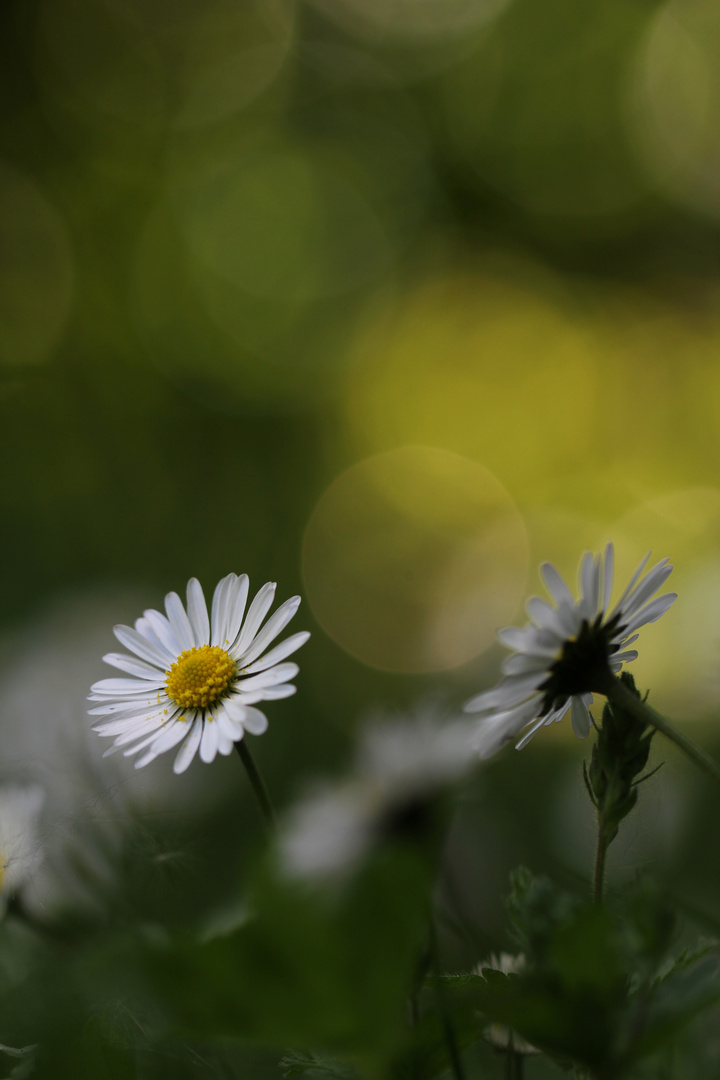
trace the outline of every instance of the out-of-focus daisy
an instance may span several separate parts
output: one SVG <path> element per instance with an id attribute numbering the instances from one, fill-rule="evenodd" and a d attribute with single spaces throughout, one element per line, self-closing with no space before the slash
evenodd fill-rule
<path id="1" fill-rule="evenodd" d="M 540 597 L 532 597 L 526 605 L 530 620 L 523 628 L 511 627 L 498 631 L 499 640 L 514 652 L 501 665 L 505 677 L 496 687 L 467 701 L 465 711 L 481 714 L 473 748 L 484 759 L 529 727 L 516 748 L 522 748 L 541 726 L 557 722 L 570 710 L 573 730 L 580 739 L 588 735 L 591 722 L 588 708 L 593 699 L 592 692 L 604 692 L 610 678 L 639 654 L 628 646 L 637 641 L 637 629 L 660 618 L 677 597 L 671 592 L 652 599 L 673 569 L 666 558 L 643 576 L 649 553 L 641 562 L 616 605 L 610 610 L 614 558 L 613 545 L 608 543 L 603 556 L 584 555 L 579 570 L 580 597 L 576 600 L 556 568 L 548 562 L 541 566 L 542 577 L 554 604 Z"/>
<path id="2" fill-rule="evenodd" d="M 102 659 L 132 677 L 101 680 L 92 686 L 90 700 L 101 703 L 89 711 L 91 715 L 104 717 L 94 728 L 101 736 L 115 737 L 107 754 L 122 749 L 125 756 L 140 754 L 135 763 L 137 769 L 181 743 L 173 768 L 176 773 L 185 771 L 198 751 L 202 761 L 210 763 L 218 753 L 227 755 L 246 732 L 261 735 L 269 724 L 255 703 L 292 696 L 296 689 L 290 682 L 299 672 L 297 664 L 283 661 L 307 641 L 309 632 L 296 633 L 266 652 L 297 611 L 301 597 L 291 597 L 263 624 L 275 596 L 276 583 L 267 583 L 259 590 L 245 615 L 249 584 L 247 575 L 229 574 L 215 588 L 210 616 L 200 584 L 194 577 L 187 585 L 187 611 L 177 593 L 168 593 L 165 602 L 166 616 L 150 608 L 132 627 L 115 626 L 115 637 L 135 655 L 110 653 Z"/>
<path id="3" fill-rule="evenodd" d="M 504 1050 L 512 1049 L 515 1053 L 525 1055 L 541 1053 L 538 1049 L 513 1030 L 502 1024 L 495 1022 L 486 1027 L 484 1034 L 487 1040 L 499 1049 Z M 505 974 L 521 974 L 525 969 L 526 964 L 524 954 L 513 955 L 504 952 L 499 955 L 491 954 L 488 960 L 481 963 L 475 969 L 475 974 L 482 975 L 484 969 L 488 968 L 499 971 Z"/>
<path id="4" fill-rule="evenodd" d="M 370 721 L 360 730 L 355 771 L 343 781 L 318 787 L 298 802 L 291 811 L 279 836 L 280 867 L 290 877 L 309 880 L 340 878 L 360 861 L 376 839 L 389 832 L 412 828 L 413 823 L 429 800 L 467 773 L 472 766 L 471 742 L 472 725 L 464 719 L 446 719 L 426 711 L 415 718 Z"/>
<path id="5" fill-rule="evenodd" d="M 17 893 L 31 876 L 42 857 L 39 841 L 39 817 L 44 801 L 44 792 L 36 786 L 3 785 L 0 789 L 0 912 L 5 910 L 8 899 Z"/>

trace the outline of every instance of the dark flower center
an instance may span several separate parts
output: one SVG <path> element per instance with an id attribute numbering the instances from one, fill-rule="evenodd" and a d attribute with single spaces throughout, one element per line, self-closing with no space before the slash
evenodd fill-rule
<path id="1" fill-rule="evenodd" d="M 548 668 L 548 676 L 538 689 L 544 693 L 540 716 L 562 707 L 571 696 L 596 691 L 601 692 L 611 674 L 608 660 L 620 647 L 612 642 L 621 630 L 619 613 L 603 624 L 602 611 L 591 624 L 583 619 L 577 638 L 565 640 L 560 657 Z"/>

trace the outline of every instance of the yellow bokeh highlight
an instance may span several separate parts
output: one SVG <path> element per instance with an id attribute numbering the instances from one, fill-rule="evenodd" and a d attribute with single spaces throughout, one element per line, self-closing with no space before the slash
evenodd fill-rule
<path id="1" fill-rule="evenodd" d="M 431 443 L 475 459 L 497 475 L 525 511 L 553 506 L 609 525 L 630 509 L 669 490 L 714 483 L 720 442 L 717 419 L 720 402 L 720 323 L 715 286 L 697 283 L 697 310 L 672 305 L 644 290 L 579 283 L 572 292 L 564 292 L 551 277 L 525 264 L 506 261 L 469 273 L 432 280 L 409 293 L 380 330 L 375 324 L 356 345 L 356 356 L 346 382 L 344 405 L 350 444 L 366 453 L 409 442 Z"/>
<path id="2" fill-rule="evenodd" d="M 426 446 L 408 446 L 369 458 L 343 472 L 322 495 L 307 525 L 303 549 L 303 571 L 309 604 L 322 627 L 339 645 L 366 664 L 387 671 L 418 673 L 449 669 L 467 662 L 495 643 L 495 630 L 515 617 L 525 589 L 528 553 L 523 520 L 501 483 L 485 468 L 456 454 Z"/>
<path id="3" fill-rule="evenodd" d="M 360 342 L 357 361 L 347 383 L 346 406 L 350 427 L 361 446 L 377 449 L 406 442 L 427 442 L 475 458 L 515 488 L 531 484 L 548 474 L 565 471 L 568 463 L 589 452 L 593 433 L 588 419 L 598 388 L 598 353 L 591 335 L 579 320 L 574 321 L 538 289 L 519 280 L 490 273 L 447 277 L 425 284 L 407 298 L 381 344 L 366 350 Z"/>
<path id="4" fill-rule="evenodd" d="M 657 623 L 642 629 L 638 645 L 639 659 L 630 666 L 642 691 L 651 689 L 651 703 L 662 712 L 681 719 L 700 719 L 720 706 L 720 487 L 701 487 L 671 492 L 638 506 L 613 525 L 612 533 L 616 546 L 617 584 L 621 587 L 645 553 L 652 549 L 651 565 L 663 557 L 669 557 L 675 568 L 664 590 L 678 593 L 678 598 L 667 614 Z"/>

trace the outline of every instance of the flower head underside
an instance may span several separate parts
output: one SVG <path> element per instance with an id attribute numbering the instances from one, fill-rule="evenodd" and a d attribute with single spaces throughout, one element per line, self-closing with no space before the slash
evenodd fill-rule
<path id="1" fill-rule="evenodd" d="M 498 632 L 499 640 L 513 652 L 502 664 L 504 678 L 497 686 L 467 701 L 464 710 L 480 715 L 474 746 L 480 757 L 487 757 L 527 728 L 516 748 L 522 748 L 542 726 L 561 720 L 570 710 L 573 730 L 580 739 L 588 735 L 591 723 L 589 708 L 595 692 L 602 692 L 608 681 L 626 663 L 637 658 L 637 651 L 629 648 L 638 638 L 637 629 L 660 618 L 677 598 L 673 592 L 654 597 L 673 569 L 665 558 L 643 576 L 649 555 L 642 560 L 616 605 L 610 610 L 614 562 L 613 544 L 608 544 L 602 555 L 584 554 L 579 571 L 580 596 L 577 600 L 553 564 L 545 563 L 540 570 L 553 603 L 541 597 L 531 597 L 526 607 L 531 620 L 523 627 L 509 627 Z"/>

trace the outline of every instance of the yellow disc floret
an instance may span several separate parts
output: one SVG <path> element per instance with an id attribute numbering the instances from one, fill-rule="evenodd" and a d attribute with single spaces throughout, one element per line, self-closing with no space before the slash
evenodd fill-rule
<path id="1" fill-rule="evenodd" d="M 211 704 L 223 695 L 236 675 L 236 668 L 234 662 L 226 651 L 218 646 L 203 645 L 183 651 L 167 673 L 166 690 L 171 700 L 183 708 L 202 708 Z"/>

